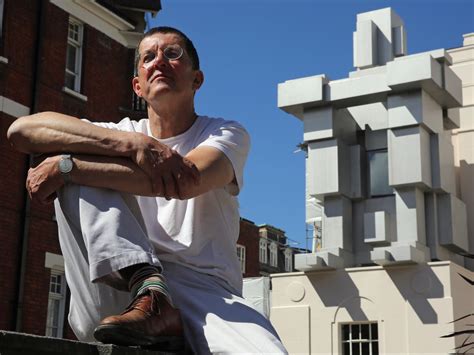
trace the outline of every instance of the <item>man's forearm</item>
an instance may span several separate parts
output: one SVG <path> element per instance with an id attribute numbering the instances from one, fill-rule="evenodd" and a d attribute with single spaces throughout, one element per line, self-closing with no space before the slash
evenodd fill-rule
<path id="1" fill-rule="evenodd" d="M 32 115 L 23 117 L 16 120 L 10 127 L 7 134 L 10 141 L 14 147 L 20 151 L 27 153 L 45 153 L 66 152 L 101 155 L 108 156 L 129 156 L 132 149 L 135 133 L 117 131 L 104 128 L 85 122 L 73 117 L 54 112 L 43 112 Z"/>
<path id="2" fill-rule="evenodd" d="M 152 185 L 150 179 L 147 174 L 128 158 L 85 155 L 73 155 L 74 168 L 71 172 L 71 181 L 76 184 L 94 187 L 107 188 L 136 195 L 147 196 L 158 196 L 152 190 Z"/>

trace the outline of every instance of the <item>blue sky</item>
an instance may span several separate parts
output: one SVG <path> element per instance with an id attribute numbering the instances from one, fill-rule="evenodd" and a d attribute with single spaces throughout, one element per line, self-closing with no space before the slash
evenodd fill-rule
<path id="1" fill-rule="evenodd" d="M 205 83 L 196 97 L 196 111 L 200 114 L 238 120 L 245 126 L 251 135 L 252 145 L 245 173 L 245 186 L 240 196 L 241 216 L 260 224 L 270 224 L 286 231 L 288 237 L 300 243 L 299 247 L 305 247 L 305 182 L 304 153 L 293 153 L 302 139 L 302 122 L 277 108 L 277 84 L 289 79 L 325 73 L 331 79 L 345 78 L 352 69 L 352 35 L 356 25 L 356 14 L 391 6 L 404 21 L 407 33 L 408 53 L 412 54 L 439 48 L 454 48 L 462 45 L 462 34 L 474 32 L 474 0 L 408 0 L 404 1 L 374 0 L 211 0 L 162 0 L 162 10 L 150 24 L 178 27 L 192 39 L 199 53 L 205 77 Z"/>

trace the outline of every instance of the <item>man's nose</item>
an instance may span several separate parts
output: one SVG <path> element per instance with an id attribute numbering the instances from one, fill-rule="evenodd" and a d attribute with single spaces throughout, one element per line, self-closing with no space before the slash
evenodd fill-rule
<path id="1" fill-rule="evenodd" d="M 158 49 L 156 55 L 154 59 L 153 67 L 159 67 L 168 62 L 168 60 L 165 56 L 163 51 L 160 49 Z"/>

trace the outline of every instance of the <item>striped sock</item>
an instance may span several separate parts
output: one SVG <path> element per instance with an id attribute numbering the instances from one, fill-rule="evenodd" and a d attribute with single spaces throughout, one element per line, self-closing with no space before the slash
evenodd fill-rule
<path id="1" fill-rule="evenodd" d="M 157 291 L 163 295 L 171 306 L 174 307 L 168 287 L 167 288 L 165 277 L 160 273 L 160 269 L 157 267 L 152 265 L 148 265 L 141 268 L 134 273 L 130 279 L 129 284 L 129 289 L 132 295 L 133 299 L 140 295 L 144 294 L 149 290 Z"/>

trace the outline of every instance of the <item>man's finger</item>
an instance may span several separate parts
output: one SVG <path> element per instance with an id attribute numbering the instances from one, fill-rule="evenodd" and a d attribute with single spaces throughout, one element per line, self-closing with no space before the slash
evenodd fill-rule
<path id="1" fill-rule="evenodd" d="M 166 174 L 162 176 L 163 184 L 163 197 L 164 197 L 168 200 L 170 200 L 174 190 L 174 181 L 173 177 L 168 174 Z"/>
<path id="2" fill-rule="evenodd" d="M 175 196 L 176 196 L 180 199 L 182 199 L 181 194 L 180 188 L 180 184 L 182 183 L 181 179 L 186 178 L 183 176 L 183 172 L 180 170 L 179 172 L 175 173 L 172 174 L 174 180 L 175 192 Z"/>
<path id="3" fill-rule="evenodd" d="M 163 189 L 163 184 L 161 175 L 155 175 L 151 178 L 150 178 L 152 186 L 152 190 L 154 195 L 159 195 L 162 193 Z"/>

